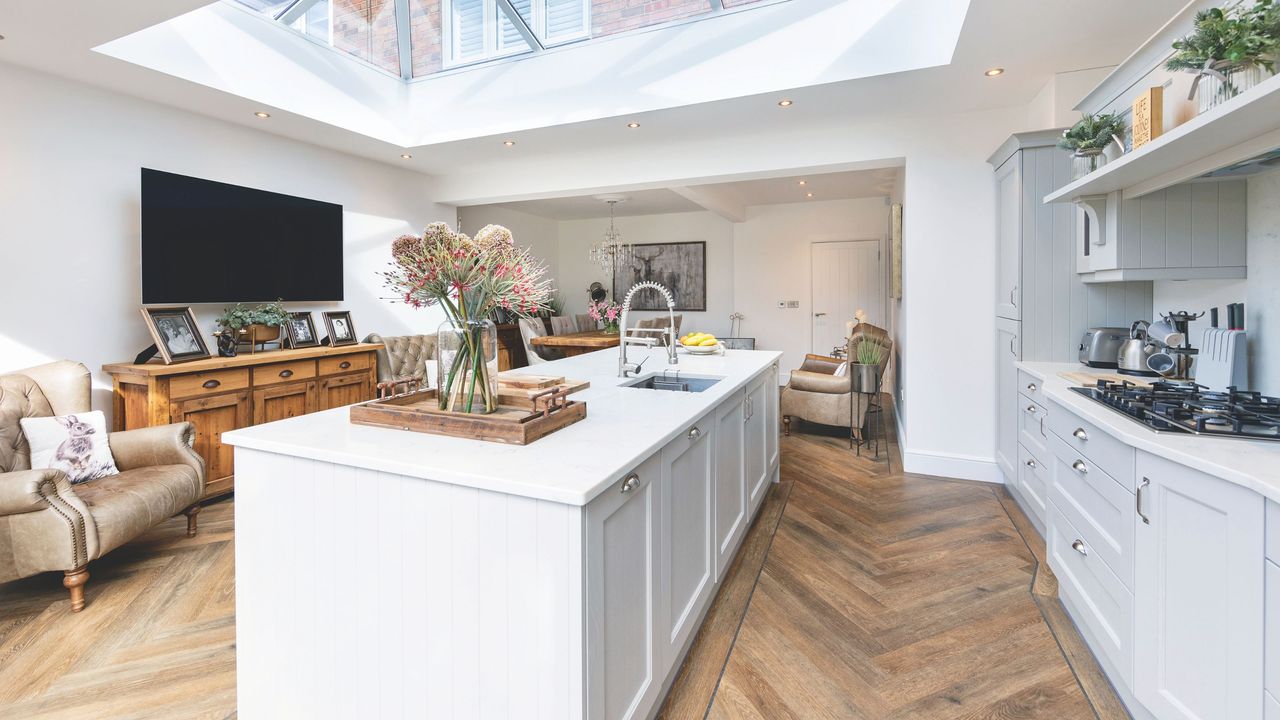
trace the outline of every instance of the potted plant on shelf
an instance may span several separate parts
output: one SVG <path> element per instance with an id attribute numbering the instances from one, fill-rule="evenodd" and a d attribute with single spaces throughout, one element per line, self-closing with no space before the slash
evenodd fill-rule
<path id="1" fill-rule="evenodd" d="M 219 355 L 226 357 L 236 356 L 238 343 L 249 343 L 252 353 L 259 345 L 279 341 L 282 328 L 289 319 L 289 314 L 283 305 L 283 301 L 279 299 L 277 301 L 260 305 L 255 308 L 247 308 L 240 304 L 226 309 L 216 322 L 222 330 L 214 333 L 218 340 Z"/>
<path id="2" fill-rule="evenodd" d="M 881 345 L 863 339 L 857 346 L 855 350 L 855 361 L 851 362 L 852 380 L 854 392 L 863 393 L 877 393 L 878 389 L 880 364 L 885 356 L 885 348 Z"/>
<path id="3" fill-rule="evenodd" d="M 1222 8 L 1210 8 L 1196 13 L 1193 32 L 1173 43 L 1176 53 L 1166 63 L 1166 69 L 1196 73 L 1187 99 L 1198 99 L 1198 111 L 1203 112 L 1253 87 L 1275 71 L 1275 62 L 1280 50 L 1280 7 L 1271 0 L 1260 0 L 1251 6 L 1238 3 Z"/>
<path id="4" fill-rule="evenodd" d="M 592 319 L 603 324 L 603 328 L 606 333 L 616 334 L 620 332 L 619 326 L 621 311 L 621 306 L 610 300 L 605 299 L 597 301 L 593 301 L 589 304 L 587 314 Z"/>
<path id="5" fill-rule="evenodd" d="M 1096 115 L 1085 114 L 1075 125 L 1065 131 L 1058 143 L 1059 147 L 1073 152 L 1074 160 L 1073 177 L 1077 179 L 1103 166 L 1107 160 L 1104 153 L 1108 147 L 1118 143 L 1123 149 L 1123 139 L 1126 129 L 1125 120 L 1117 113 L 1105 113 Z"/>
<path id="6" fill-rule="evenodd" d="M 433 223 L 426 228 L 422 236 L 404 235 L 393 241 L 391 269 L 382 273 L 386 287 L 397 293 L 395 299 L 415 308 L 441 306 L 447 319 L 439 326 L 436 353 L 439 408 L 462 413 L 492 413 L 498 409 L 496 327 L 490 317 L 498 308 L 518 317 L 534 317 L 546 309 L 551 289 L 545 266 L 526 250 L 515 247 L 510 231 L 498 225 L 486 225 L 472 238 L 454 231 L 445 223 Z"/>

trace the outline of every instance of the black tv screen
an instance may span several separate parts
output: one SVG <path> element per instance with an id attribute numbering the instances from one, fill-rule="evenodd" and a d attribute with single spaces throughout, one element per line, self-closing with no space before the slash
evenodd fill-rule
<path id="1" fill-rule="evenodd" d="M 142 295 L 144 304 L 171 304 L 264 302 L 279 298 L 288 301 L 334 301 L 343 299 L 343 206 L 143 168 L 141 172 L 142 222 Z"/>

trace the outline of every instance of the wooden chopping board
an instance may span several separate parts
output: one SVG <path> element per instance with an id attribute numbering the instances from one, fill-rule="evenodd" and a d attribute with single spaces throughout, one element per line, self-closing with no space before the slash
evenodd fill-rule
<path id="1" fill-rule="evenodd" d="M 1141 386 L 1149 386 L 1155 380 L 1160 378 L 1151 378 L 1121 374 L 1117 372 L 1105 372 L 1066 371 L 1058 373 L 1058 376 L 1076 385 L 1083 386 L 1095 386 L 1099 378 L 1114 382 L 1129 382 Z"/>
<path id="2" fill-rule="evenodd" d="M 505 373 L 498 376 L 498 399 L 500 404 L 524 407 L 530 407 L 534 396 L 555 389 L 566 395 L 581 391 L 591 386 L 589 381 L 546 376 L 529 376 L 507 375 Z"/>
<path id="3" fill-rule="evenodd" d="M 545 389 L 565 382 L 565 378 L 561 376 L 551 376 L 533 375 L 508 371 L 497 374 L 498 382 L 500 386 L 525 389 Z"/>

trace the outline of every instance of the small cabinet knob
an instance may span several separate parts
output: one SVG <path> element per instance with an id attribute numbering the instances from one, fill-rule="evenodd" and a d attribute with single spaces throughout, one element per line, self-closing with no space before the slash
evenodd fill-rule
<path id="1" fill-rule="evenodd" d="M 1035 383 L 1028 383 L 1027 387 L 1026 385 L 1028 391 L 1033 393 L 1037 391 L 1038 387 Z"/>
<path id="2" fill-rule="evenodd" d="M 689 440 L 696 440 L 700 437 L 702 433 L 698 427 L 694 426 L 694 427 L 690 429 L 687 436 Z"/>
<path id="3" fill-rule="evenodd" d="M 1037 465 L 1034 459 L 1028 459 L 1025 463 L 1026 466 L 1033 469 L 1037 467 Z"/>
<path id="4" fill-rule="evenodd" d="M 1072 548 L 1082 555 L 1088 556 L 1087 550 L 1082 540 L 1076 539 L 1071 545 Z"/>
<path id="5" fill-rule="evenodd" d="M 620 491 L 621 493 L 626 494 L 634 491 L 638 486 L 640 482 L 638 474 L 632 473 L 625 478 L 621 486 Z"/>
<path id="6" fill-rule="evenodd" d="M 1075 460 L 1071 465 L 1072 469 L 1082 474 L 1088 474 L 1088 467 L 1083 461 L 1079 460 Z"/>
<path id="7" fill-rule="evenodd" d="M 1033 405 L 1028 405 L 1025 409 L 1026 412 L 1030 414 L 1035 414 L 1037 410 L 1035 406 Z"/>
<path id="8" fill-rule="evenodd" d="M 1089 437 L 1087 432 L 1082 428 L 1078 428 L 1073 431 L 1072 435 L 1076 438 L 1082 441 L 1088 441 Z"/>

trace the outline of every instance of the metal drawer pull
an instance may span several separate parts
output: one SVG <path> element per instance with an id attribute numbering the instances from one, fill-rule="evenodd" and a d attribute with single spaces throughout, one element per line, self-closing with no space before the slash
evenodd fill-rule
<path id="1" fill-rule="evenodd" d="M 1078 428 L 1071 434 L 1075 437 L 1083 441 L 1088 441 L 1089 437 L 1087 432 L 1082 428 Z"/>
<path id="2" fill-rule="evenodd" d="M 1038 388 L 1036 384 L 1034 383 L 1029 383 L 1026 387 L 1029 392 L 1036 392 Z"/>
<path id="3" fill-rule="evenodd" d="M 342 361 L 339 365 L 339 369 L 347 369 L 351 367 L 351 363 L 348 361 Z"/>
<path id="4" fill-rule="evenodd" d="M 698 439 L 701 435 L 701 431 L 698 427 L 694 426 L 688 433 L 688 440 L 694 440 Z"/>
<path id="5" fill-rule="evenodd" d="M 1076 539 L 1070 546 L 1079 553 L 1084 556 L 1088 555 L 1086 548 L 1082 540 Z"/>
<path id="6" fill-rule="evenodd" d="M 218 387 L 222 384 L 219 380 L 215 379 L 211 379 L 206 381 L 201 386 L 206 389 L 213 389 Z"/>
<path id="7" fill-rule="evenodd" d="M 634 473 L 627 476 L 621 486 L 620 492 L 624 494 L 630 493 L 638 487 L 640 480 L 637 474 Z"/>
<path id="8" fill-rule="evenodd" d="M 1080 460 L 1076 460 L 1071 464 L 1072 469 L 1082 474 L 1088 474 L 1088 466 L 1084 462 Z"/>
<path id="9" fill-rule="evenodd" d="M 287 378 L 291 377 L 295 372 L 290 369 L 286 369 L 279 372 L 279 377 L 283 378 Z"/>
<path id="10" fill-rule="evenodd" d="M 1037 467 L 1037 465 L 1034 459 L 1028 459 L 1025 463 L 1026 466 L 1033 469 Z"/>
<path id="11" fill-rule="evenodd" d="M 1137 514 L 1142 520 L 1144 524 L 1150 524 L 1150 519 L 1143 511 L 1143 505 L 1144 491 L 1150 484 L 1149 478 L 1144 477 L 1142 482 L 1137 489 L 1135 497 L 1135 509 Z"/>
<path id="12" fill-rule="evenodd" d="M 1033 415 L 1037 412 L 1037 408 L 1033 405 L 1030 405 L 1025 408 L 1025 412 Z"/>

